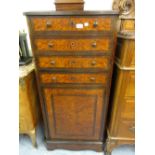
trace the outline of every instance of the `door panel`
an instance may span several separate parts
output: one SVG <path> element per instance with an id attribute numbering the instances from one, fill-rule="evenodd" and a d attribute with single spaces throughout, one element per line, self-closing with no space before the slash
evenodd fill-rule
<path id="1" fill-rule="evenodd" d="M 50 134 L 49 134 L 52 139 L 69 139 L 74 140 L 72 139 L 87 140 L 98 140 L 102 139 L 101 130 L 101 125 L 104 123 L 101 123 L 102 117 L 102 112 L 104 105 L 104 89 L 102 88 L 92 88 L 88 89 L 82 88 L 78 89 L 70 88 L 44 88 L 44 94 L 45 100 L 48 116 L 49 130 Z"/>

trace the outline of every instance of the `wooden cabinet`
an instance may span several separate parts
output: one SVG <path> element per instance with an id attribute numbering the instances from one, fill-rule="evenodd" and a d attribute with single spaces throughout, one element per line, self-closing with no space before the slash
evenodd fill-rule
<path id="1" fill-rule="evenodd" d="M 39 108 L 38 97 L 35 78 L 34 68 L 34 64 L 30 64 L 26 66 L 21 66 L 20 69 L 19 89 L 19 130 L 20 134 L 28 134 L 30 137 L 34 146 L 36 146 L 36 127 L 38 123 L 39 119 Z"/>
<path id="2" fill-rule="evenodd" d="M 107 152 L 111 152 L 114 148 L 120 145 L 127 144 L 134 144 L 135 134 L 135 71 L 133 65 L 134 67 L 134 48 L 135 50 L 134 43 L 134 39 L 129 39 L 121 37 L 123 36 L 118 36 L 118 43 L 117 47 L 116 54 L 115 66 L 113 75 L 112 90 L 110 104 L 111 109 L 109 109 L 109 118 L 107 130 L 108 138 L 107 137 L 106 150 Z"/>
<path id="3" fill-rule="evenodd" d="M 81 12 L 32 12 L 26 13 L 28 23 L 30 32 L 31 43 L 35 59 L 37 70 L 37 78 L 41 104 L 44 121 L 46 145 L 48 149 L 73 149 L 75 150 L 90 149 L 98 151 L 102 151 L 105 140 L 104 133 L 105 135 L 105 127 L 109 96 L 114 57 L 114 52 L 116 40 L 116 28 L 117 12 L 109 11 L 111 12 L 91 12 L 87 11 Z"/>

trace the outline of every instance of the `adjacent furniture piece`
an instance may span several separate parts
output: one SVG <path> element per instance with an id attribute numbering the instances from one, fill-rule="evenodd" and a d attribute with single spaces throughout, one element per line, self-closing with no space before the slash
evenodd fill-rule
<path id="1" fill-rule="evenodd" d="M 105 151 L 106 149 L 107 154 L 110 154 L 115 147 L 126 144 L 132 144 L 132 146 L 135 142 L 135 39 L 134 35 L 135 27 L 134 22 L 135 24 L 134 17 L 134 10 L 131 6 L 135 7 L 134 6 L 134 0 L 116 0 L 114 1 L 118 3 L 114 3 L 116 8 L 117 4 L 119 5 L 119 9 L 121 10 L 120 18 L 120 24 L 118 36 L 117 47 L 115 57 L 115 65 L 113 74 L 112 87 L 110 98 L 109 112 L 108 115 L 107 138 L 106 146 Z"/>
<path id="2" fill-rule="evenodd" d="M 55 4 L 57 12 L 58 11 L 67 11 L 71 10 L 69 11 L 73 10 L 75 10 L 73 11 L 77 10 L 75 11 L 84 10 L 84 1 L 82 0 L 55 0 Z"/>
<path id="3" fill-rule="evenodd" d="M 120 35 L 118 37 L 118 42 L 116 54 L 115 68 L 114 69 L 112 86 L 111 103 L 110 108 L 111 106 L 110 112 L 109 110 L 110 115 L 109 124 L 107 129 L 108 135 L 106 147 L 106 152 L 111 152 L 113 148 L 123 144 L 134 144 L 135 134 L 135 103 L 135 74 L 134 63 L 135 59 L 134 54 L 134 44 L 135 46 L 134 38 L 124 38 L 124 36 Z"/>
<path id="4" fill-rule="evenodd" d="M 34 146 L 36 146 L 36 127 L 38 123 L 39 110 L 39 106 L 37 97 L 36 85 L 34 69 L 34 63 L 30 63 L 30 64 L 25 66 L 21 66 L 19 69 L 20 73 L 19 74 L 19 128 L 20 134 L 28 134 L 30 137 Z"/>
<path id="5" fill-rule="evenodd" d="M 45 137 L 48 150 L 49 149 L 72 149 L 76 150 L 87 149 L 92 149 L 98 151 L 102 151 L 105 140 L 104 134 L 110 89 L 113 66 L 114 53 L 115 49 L 117 32 L 116 31 L 116 23 L 118 14 L 117 11 L 106 11 L 108 12 L 100 11 L 99 12 L 93 11 L 76 11 L 68 12 L 29 12 L 25 13 L 27 19 L 30 32 L 31 43 L 37 68 L 37 79 L 39 88 L 40 98 L 45 128 Z"/>

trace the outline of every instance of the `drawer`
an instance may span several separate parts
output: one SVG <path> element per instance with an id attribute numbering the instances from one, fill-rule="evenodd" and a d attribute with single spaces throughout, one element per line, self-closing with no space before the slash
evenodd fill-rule
<path id="1" fill-rule="evenodd" d="M 121 120 L 120 121 L 120 122 L 118 126 L 119 126 L 118 129 L 118 135 L 119 137 L 130 138 L 135 138 L 135 125 L 134 121 L 131 121 L 123 119 Z"/>
<path id="2" fill-rule="evenodd" d="M 86 31 L 110 31 L 112 28 L 112 19 L 109 17 L 101 17 L 95 16 L 97 17 L 69 17 L 71 18 L 63 17 L 31 17 L 30 20 L 31 26 L 33 30 L 34 31 L 38 32 L 45 31 L 49 32 L 50 31 Z"/>
<path id="3" fill-rule="evenodd" d="M 96 73 L 98 74 L 92 73 L 88 74 L 82 73 L 67 73 L 69 74 L 65 73 L 40 73 L 40 79 L 42 83 L 62 83 L 60 84 L 65 83 L 91 83 L 100 84 L 98 83 L 106 84 L 107 82 L 107 74 L 105 73 Z"/>
<path id="4" fill-rule="evenodd" d="M 37 58 L 37 61 L 39 68 L 54 68 L 58 69 L 69 68 L 98 68 L 107 70 L 109 68 L 110 64 L 110 57 L 108 56 L 76 56 L 42 56 Z"/>
<path id="5" fill-rule="evenodd" d="M 38 38 L 34 40 L 34 44 L 37 51 L 43 52 L 48 51 L 55 51 L 60 52 L 71 51 L 75 52 L 74 51 L 82 52 L 83 51 L 99 51 L 104 52 L 102 51 L 107 51 L 111 50 L 110 45 L 111 45 L 110 40 L 110 38 L 106 38 L 84 39 L 46 39 L 38 39 Z"/>

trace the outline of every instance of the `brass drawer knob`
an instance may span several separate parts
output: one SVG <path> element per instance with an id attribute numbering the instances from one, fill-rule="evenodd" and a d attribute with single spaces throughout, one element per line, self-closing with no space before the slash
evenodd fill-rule
<path id="1" fill-rule="evenodd" d="M 48 43 L 48 47 L 51 48 L 55 45 L 52 43 Z"/>
<path id="2" fill-rule="evenodd" d="M 98 22 L 96 20 L 93 24 L 94 27 L 97 27 L 98 26 Z"/>
<path id="3" fill-rule="evenodd" d="M 93 46 L 95 48 L 97 45 L 96 41 L 95 43 L 94 41 L 92 44 L 92 48 Z"/>
<path id="4" fill-rule="evenodd" d="M 96 65 L 96 61 L 92 61 L 91 64 L 92 66 Z"/>
<path id="5" fill-rule="evenodd" d="M 95 77 L 90 77 L 91 82 L 92 81 L 95 81 Z"/>
<path id="6" fill-rule="evenodd" d="M 52 79 L 51 77 L 52 81 L 56 81 L 56 77 L 52 77 Z"/>
<path id="7" fill-rule="evenodd" d="M 52 25 L 51 21 L 47 21 L 46 24 L 47 29 L 48 28 L 52 26 Z"/>
<path id="8" fill-rule="evenodd" d="M 55 61 L 53 59 L 50 63 L 51 65 L 55 65 Z"/>

